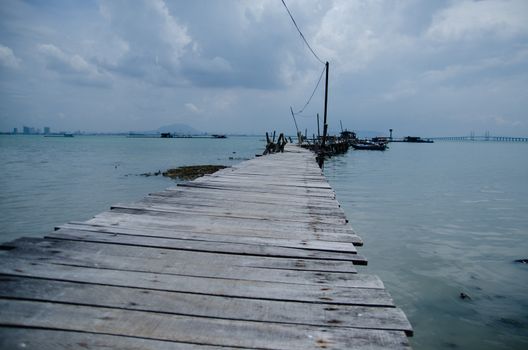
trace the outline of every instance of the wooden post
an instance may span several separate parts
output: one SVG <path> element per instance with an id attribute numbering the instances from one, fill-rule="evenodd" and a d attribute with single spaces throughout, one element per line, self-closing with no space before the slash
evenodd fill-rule
<path id="1" fill-rule="evenodd" d="M 317 113 L 317 125 L 318 135 L 317 133 L 318 139 L 320 139 L 320 124 L 319 117 L 319 113 Z"/>
<path id="2" fill-rule="evenodd" d="M 324 112 L 324 116 L 323 133 L 322 148 L 324 152 L 324 148 L 327 135 L 327 111 L 328 91 L 328 82 L 329 68 L 329 64 L 330 63 L 326 62 L 326 69 L 325 90 L 325 95 Z"/>
<path id="3" fill-rule="evenodd" d="M 342 122 L 340 119 L 340 124 L 341 132 L 343 132 L 343 129 Z"/>
<path id="4" fill-rule="evenodd" d="M 330 63 L 326 62 L 326 70 L 325 89 L 325 93 L 324 114 L 323 135 L 323 137 L 321 146 L 321 150 L 322 154 L 319 157 L 319 165 L 322 169 L 324 165 L 324 159 L 325 145 L 327 134 L 327 127 L 328 129 L 327 120 L 327 112 L 328 90 L 328 82 L 329 68 L 329 64 Z"/>

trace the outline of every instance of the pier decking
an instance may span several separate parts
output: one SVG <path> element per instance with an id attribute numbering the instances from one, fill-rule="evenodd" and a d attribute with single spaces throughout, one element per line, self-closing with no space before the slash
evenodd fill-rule
<path id="1" fill-rule="evenodd" d="M 403 312 L 395 306 L 379 277 L 357 272 L 356 265 L 366 265 L 366 259 L 355 250 L 363 241 L 353 232 L 330 187 L 319 169 L 311 152 L 288 144 L 285 152 L 254 159 L 216 173 L 148 196 L 138 203 L 119 204 L 87 221 L 67 223 L 44 238 L 23 238 L 3 245 L 0 254 L 0 349 L 218 349 L 222 348 L 261 349 L 400 349 L 409 347 L 407 336 L 412 334 L 412 329 Z"/>

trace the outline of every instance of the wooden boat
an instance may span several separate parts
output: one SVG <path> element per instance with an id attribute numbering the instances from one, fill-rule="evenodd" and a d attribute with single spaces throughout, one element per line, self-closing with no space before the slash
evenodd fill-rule
<path id="1" fill-rule="evenodd" d="M 363 141 L 359 142 L 353 143 L 351 145 L 354 149 L 359 150 L 378 150 L 383 151 L 387 149 L 387 145 L 384 143 L 378 143 L 367 141 Z"/>
<path id="2" fill-rule="evenodd" d="M 418 143 L 433 143 L 434 141 L 430 139 L 422 139 L 421 137 L 407 136 L 408 137 L 404 137 L 403 142 Z"/>

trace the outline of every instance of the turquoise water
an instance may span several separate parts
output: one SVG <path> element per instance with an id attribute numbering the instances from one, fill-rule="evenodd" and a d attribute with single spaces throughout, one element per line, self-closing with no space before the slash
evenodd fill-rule
<path id="1" fill-rule="evenodd" d="M 438 142 L 433 144 L 411 144 L 393 143 L 387 152 L 351 151 L 326 162 L 325 173 L 352 225 L 365 242 L 360 252 L 369 259 L 369 266 L 361 271 L 380 275 L 396 302 L 406 313 L 415 329 L 412 345 L 416 349 L 528 349 L 528 265 L 516 264 L 513 260 L 528 257 L 528 143 L 470 143 Z M 0 136 L 0 241 L 5 242 L 23 236 L 41 236 L 66 221 L 85 220 L 117 203 L 139 200 L 147 194 L 174 185 L 174 181 L 161 177 L 145 177 L 136 175 L 183 165 L 202 164 L 234 164 L 263 151 L 264 143 L 259 137 L 233 137 L 226 139 L 139 139 L 116 137 L 45 138 L 41 136 Z M 460 292 L 468 294 L 472 300 L 460 300 Z"/>

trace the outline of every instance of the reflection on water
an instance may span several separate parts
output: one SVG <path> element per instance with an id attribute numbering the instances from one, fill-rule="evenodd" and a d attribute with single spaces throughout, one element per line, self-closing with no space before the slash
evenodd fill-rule
<path id="1" fill-rule="evenodd" d="M 365 242 L 361 251 L 369 260 L 368 272 L 380 275 L 397 303 L 406 313 L 415 329 L 415 336 L 412 340 L 413 348 L 420 349 L 528 349 L 528 293 L 528 264 L 513 263 L 514 259 L 528 258 L 528 145 L 508 143 L 438 143 L 432 144 L 392 144 L 387 152 L 350 151 L 345 155 L 333 158 L 325 164 L 325 173 L 352 225 Z M 460 292 L 470 295 L 470 299 L 460 299 Z"/>

